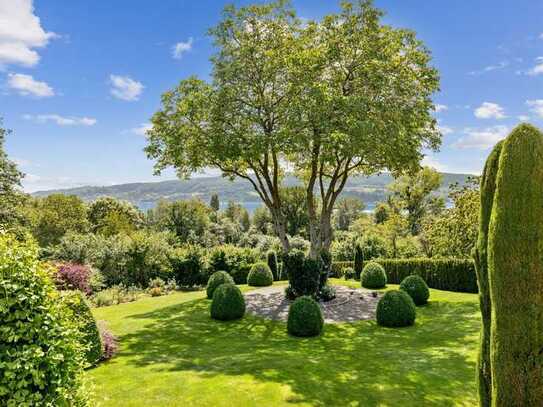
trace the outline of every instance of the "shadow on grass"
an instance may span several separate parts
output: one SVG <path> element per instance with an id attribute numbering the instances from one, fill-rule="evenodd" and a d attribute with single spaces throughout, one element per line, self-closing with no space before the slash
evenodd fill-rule
<path id="1" fill-rule="evenodd" d="M 326 325 L 324 334 L 318 338 L 300 339 L 289 337 L 285 331 L 285 324 L 247 315 L 240 321 L 220 322 L 209 319 L 208 300 L 196 300 L 129 317 L 146 320 L 145 328 L 119 338 L 123 344 L 122 354 L 127 356 L 130 364 L 172 371 L 194 371 L 205 377 L 218 374 L 235 376 L 247 374 L 262 382 L 275 382 L 290 386 L 295 395 L 287 401 L 294 403 L 306 402 L 318 406 L 341 405 L 437 405 L 442 406 L 465 405 L 475 401 L 474 352 L 476 348 L 479 323 L 477 304 L 468 302 L 447 303 L 435 302 L 418 309 L 417 324 L 412 327 L 400 329 L 383 328 L 370 321 L 351 324 Z"/>

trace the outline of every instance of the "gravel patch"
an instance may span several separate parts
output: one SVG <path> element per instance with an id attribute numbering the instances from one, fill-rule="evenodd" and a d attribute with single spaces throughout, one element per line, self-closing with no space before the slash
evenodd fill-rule
<path id="1" fill-rule="evenodd" d="M 370 320 L 375 319 L 375 315 L 377 304 L 382 294 L 363 289 L 353 289 L 342 286 L 334 286 L 337 295 L 335 299 L 327 302 L 319 302 L 326 323 L 331 323 L 354 322 L 362 320 Z M 245 294 L 246 306 L 247 311 L 255 315 L 265 318 L 274 320 L 287 321 L 288 311 L 291 302 L 285 297 L 284 292 L 285 286 L 271 286 L 251 291 Z"/>

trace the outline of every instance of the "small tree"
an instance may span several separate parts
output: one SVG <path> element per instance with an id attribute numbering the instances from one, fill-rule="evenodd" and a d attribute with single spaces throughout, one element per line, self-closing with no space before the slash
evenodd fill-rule
<path id="1" fill-rule="evenodd" d="M 362 248 L 358 242 L 355 247 L 354 265 L 355 279 L 359 279 L 364 266 L 363 260 L 364 260 L 363 256 L 363 252 Z"/>
<path id="2" fill-rule="evenodd" d="M 218 212 L 220 208 L 220 205 L 219 198 L 218 194 L 215 193 L 211 195 L 210 203 L 210 207 L 214 210 L 212 211 Z"/>

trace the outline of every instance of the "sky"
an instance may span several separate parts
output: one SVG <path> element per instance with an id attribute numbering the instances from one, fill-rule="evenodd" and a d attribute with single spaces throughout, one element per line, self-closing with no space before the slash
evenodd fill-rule
<path id="1" fill-rule="evenodd" d="M 12 130 L 6 141 L 7 153 L 26 175 L 23 185 L 27 192 L 85 185 L 106 185 L 175 179 L 174 171 L 167 171 L 160 177 L 153 176 L 153 162 L 147 159 L 143 150 L 146 144 L 144 132 L 152 115 L 160 106 L 160 95 L 191 74 L 208 79 L 211 69 L 209 58 L 214 52 L 207 30 L 218 22 L 226 2 L 215 0 L 171 0 L 149 1 L 140 0 L 90 1 L 53 0 L 0 0 L 0 113 L 4 127 Z M 435 94 L 436 114 L 443 136 L 440 152 L 429 152 L 423 162 L 441 171 L 479 174 L 491 147 L 521 121 L 527 121 L 543 129 L 543 0 L 482 0 L 476 1 L 376 0 L 375 4 L 386 12 L 384 22 L 392 26 L 413 29 L 432 52 L 432 63 L 441 73 L 441 91 Z M 339 9 L 339 0 L 293 0 L 299 18 L 318 19 Z M 233 1 L 237 5 L 248 4 L 254 1 Z"/>

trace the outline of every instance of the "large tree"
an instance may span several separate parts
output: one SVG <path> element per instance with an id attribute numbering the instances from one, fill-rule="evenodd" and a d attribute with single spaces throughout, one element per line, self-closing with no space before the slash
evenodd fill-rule
<path id="1" fill-rule="evenodd" d="M 317 22 L 300 23 L 285 0 L 270 4 L 238 8 L 228 7 L 220 24 L 210 31 L 219 50 L 212 58 L 212 80 L 207 82 L 193 77 L 182 81 L 177 88 L 162 95 L 162 109 L 153 116 L 146 149 L 148 156 L 156 160 L 156 172 L 173 165 L 182 178 L 207 167 L 220 168 L 226 176 L 248 179 L 271 213 L 275 231 L 285 251 L 290 249 L 281 191 L 281 180 L 287 168 L 294 170 L 305 183 L 312 257 L 329 248 L 332 240 L 331 216 L 335 203 L 349 176 L 360 173 L 369 174 L 384 170 L 398 172 L 419 164 L 422 147 L 437 148 L 440 138 L 431 114 L 433 107 L 431 96 L 438 87 L 437 71 L 429 66 L 430 53 L 411 31 L 396 29 L 380 24 L 381 13 L 368 1 L 342 4 L 342 11 Z"/>

